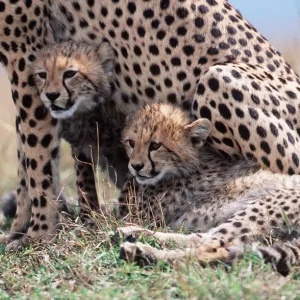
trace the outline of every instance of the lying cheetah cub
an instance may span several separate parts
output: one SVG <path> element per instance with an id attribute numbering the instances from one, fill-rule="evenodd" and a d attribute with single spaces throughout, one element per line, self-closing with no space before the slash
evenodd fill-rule
<path id="1" fill-rule="evenodd" d="M 291 224 L 300 221 L 300 177 L 276 174 L 263 170 L 253 163 L 245 161 L 238 163 L 225 160 L 209 149 L 205 142 L 211 130 L 211 124 L 206 118 L 192 122 L 182 110 L 169 105 L 154 105 L 147 107 L 129 120 L 123 134 L 123 140 L 129 159 L 129 170 L 138 183 L 135 217 L 137 221 L 141 219 L 153 225 L 161 225 L 165 224 L 173 229 L 183 228 L 194 233 L 187 235 L 146 231 L 165 243 L 170 240 L 180 245 L 185 245 L 188 249 L 177 251 L 158 250 L 140 243 L 134 244 L 126 242 L 122 247 L 123 257 L 132 260 L 135 252 L 137 261 L 151 262 L 159 259 L 174 262 L 190 255 L 196 256 L 200 262 L 215 260 L 228 261 L 239 248 L 231 247 L 251 242 L 255 236 L 271 234 L 276 229 L 286 227 L 286 223 Z M 294 262 L 300 254 L 300 249 L 291 244 L 283 247 L 286 251 L 281 253 L 273 248 L 269 251 L 260 247 L 262 254 L 269 254 L 277 263 L 288 252 L 289 262 Z M 134 227 L 132 231 L 144 231 Z"/>

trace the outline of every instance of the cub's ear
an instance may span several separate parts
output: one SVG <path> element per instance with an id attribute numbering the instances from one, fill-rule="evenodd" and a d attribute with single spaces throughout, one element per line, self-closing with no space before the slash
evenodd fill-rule
<path id="1" fill-rule="evenodd" d="M 108 42 L 103 42 L 98 46 L 97 50 L 96 50 L 99 56 L 100 61 L 104 72 L 109 75 L 112 75 L 113 73 L 115 61 L 115 57 L 114 50 L 110 45 Z"/>
<path id="2" fill-rule="evenodd" d="M 211 131 L 212 127 L 211 122 L 207 119 L 203 119 L 203 118 L 195 121 L 184 127 L 193 145 L 197 145 L 201 146 L 205 141 L 209 135 Z"/>

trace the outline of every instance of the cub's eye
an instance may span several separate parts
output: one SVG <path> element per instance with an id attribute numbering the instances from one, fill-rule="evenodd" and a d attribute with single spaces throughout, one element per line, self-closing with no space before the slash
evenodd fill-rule
<path id="1" fill-rule="evenodd" d="M 132 140 L 127 140 L 127 141 L 131 148 L 134 148 L 135 144 L 136 143 Z"/>
<path id="2" fill-rule="evenodd" d="M 74 77 L 77 72 L 78 71 L 72 70 L 67 70 L 69 71 L 65 71 L 64 74 L 64 78 L 70 78 Z"/>
<path id="3" fill-rule="evenodd" d="M 161 146 L 162 144 L 161 143 L 151 142 L 149 148 L 150 151 L 158 150 Z"/>
<path id="4" fill-rule="evenodd" d="M 47 75 L 47 73 L 45 72 L 41 72 L 37 73 L 38 76 L 43 79 L 46 79 Z"/>

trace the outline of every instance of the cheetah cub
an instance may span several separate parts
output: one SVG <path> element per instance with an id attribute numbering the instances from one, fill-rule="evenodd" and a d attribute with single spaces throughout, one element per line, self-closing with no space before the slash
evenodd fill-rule
<path id="1" fill-rule="evenodd" d="M 259 235 L 271 235 L 278 229 L 284 228 L 300 220 L 300 177 L 276 174 L 261 169 L 255 164 L 249 161 L 240 162 L 225 160 L 210 149 L 205 143 L 211 129 L 210 120 L 200 119 L 192 122 L 184 111 L 169 105 L 157 104 L 145 108 L 128 120 L 122 137 L 129 159 L 129 170 L 138 183 L 133 214 L 136 222 L 141 220 L 153 226 L 167 225 L 173 229 L 182 228 L 186 231 L 195 232 L 188 235 L 146 231 L 165 243 L 172 241 L 179 245 L 184 245 L 190 249 L 178 251 L 157 250 L 141 243 L 133 244 L 126 242 L 122 247 L 123 258 L 133 258 L 132 253 L 139 253 L 138 261 L 143 255 L 147 262 L 161 259 L 172 262 L 192 254 L 200 261 L 229 260 L 238 251 L 232 251 L 238 246 L 249 242 Z M 291 244 L 285 247 L 291 262 L 295 261 L 300 252 L 298 248 Z M 271 258 L 278 262 L 284 256 L 272 248 Z M 266 246 L 260 253 L 267 254 Z"/>
<path id="2" fill-rule="evenodd" d="M 45 107 L 58 122 L 60 126 L 59 135 L 70 143 L 75 161 L 75 165 L 77 177 L 77 183 L 80 201 L 87 202 L 89 207 L 97 210 L 99 206 L 95 185 L 92 163 L 99 163 L 103 168 L 107 168 L 111 179 L 119 188 L 123 186 L 127 172 L 127 157 L 121 142 L 121 131 L 125 122 L 124 115 L 116 111 L 113 101 L 113 93 L 117 91 L 114 84 L 114 51 L 106 41 L 98 46 L 68 41 L 48 47 L 41 51 L 31 67 L 34 82 L 38 90 L 41 99 Z"/>
<path id="3" fill-rule="evenodd" d="M 59 119 L 65 119 L 75 115 L 77 113 L 88 112 L 100 104 L 104 102 L 106 98 L 110 96 L 111 92 L 110 82 L 113 75 L 114 63 L 114 54 L 113 50 L 107 42 L 104 42 L 97 47 L 84 43 L 77 43 L 69 41 L 56 45 L 50 46 L 40 52 L 37 59 L 31 67 L 32 74 L 41 99 L 50 112 L 53 117 Z"/>

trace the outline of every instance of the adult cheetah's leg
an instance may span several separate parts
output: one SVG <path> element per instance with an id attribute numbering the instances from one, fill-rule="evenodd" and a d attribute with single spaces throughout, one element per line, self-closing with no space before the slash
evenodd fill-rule
<path id="1" fill-rule="evenodd" d="M 215 148 L 225 155 L 229 154 L 233 156 L 242 154 L 243 158 L 255 158 L 261 166 L 276 172 L 292 174 L 300 173 L 299 152 L 300 146 L 299 133 L 300 97 L 300 86 L 296 83 L 278 77 L 257 66 L 251 66 L 244 64 L 229 64 L 211 66 L 201 77 L 194 97 L 193 110 L 193 115 L 198 118 L 202 117 L 210 119 L 214 126 L 208 142 Z"/>
<path id="2" fill-rule="evenodd" d="M 58 217 L 61 206 L 57 198 L 59 191 L 59 184 L 57 159 L 59 152 L 58 124 L 51 117 L 43 105 L 34 86 L 28 67 L 35 58 L 35 52 L 48 42 L 46 38 L 46 17 L 42 14 L 47 12 L 44 8 L 45 3 L 41 1 L 12 1 L 8 4 L 1 0 L 0 21 L 0 61 L 6 67 L 12 87 L 12 93 L 16 108 L 16 112 L 18 120 L 19 138 L 22 142 L 20 149 L 19 164 L 25 163 L 25 167 L 19 167 L 19 182 L 26 181 L 25 170 L 26 168 L 28 196 L 23 186 L 17 198 L 18 214 L 12 228 L 14 232 L 24 232 L 26 223 L 30 216 L 29 209 L 31 205 L 31 216 L 29 228 L 27 232 L 29 237 L 42 237 L 48 239 L 58 223 Z M 18 236 L 12 233 L 11 238 Z"/>
<path id="3" fill-rule="evenodd" d="M 59 141 L 57 133 L 57 122 L 53 120 L 45 108 L 41 103 L 36 91 L 33 87 L 27 87 L 23 89 L 19 88 L 19 96 L 23 101 L 16 101 L 17 112 L 20 116 L 19 133 L 22 144 L 19 163 L 21 171 L 19 172 L 20 184 L 24 183 L 25 173 L 28 179 L 23 187 L 17 197 L 17 215 L 12 227 L 11 238 L 19 237 L 14 232 L 24 232 L 26 229 L 25 223 L 30 219 L 28 234 L 31 238 L 43 236 L 44 240 L 50 238 L 51 234 L 55 232 L 59 219 L 59 213 L 63 205 L 57 198 L 60 192 L 58 165 L 59 149 Z M 30 99 L 30 107 L 24 106 L 24 99 Z M 28 194 L 24 191 L 27 186 Z M 34 127 L 30 126 L 34 123 Z"/>
<path id="4" fill-rule="evenodd" d="M 22 147 L 21 138 L 19 134 L 17 136 L 17 140 L 18 158 L 19 162 L 18 167 L 18 176 L 19 180 L 17 188 L 17 195 L 16 193 L 17 201 L 17 208 L 16 215 L 11 227 L 11 231 L 10 238 L 11 240 L 20 238 L 26 233 L 29 226 L 31 215 L 31 202 L 29 198 L 28 191 L 28 178 L 26 170 L 26 161 L 24 153 Z M 16 124 L 17 128 L 17 132 L 19 132 L 19 123 L 18 118 Z"/>

